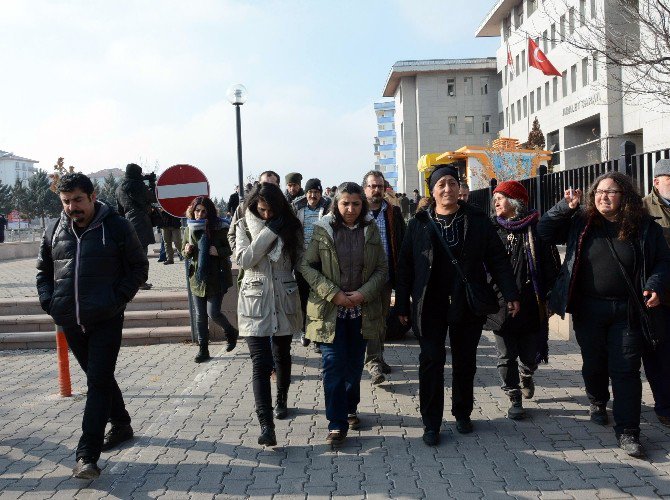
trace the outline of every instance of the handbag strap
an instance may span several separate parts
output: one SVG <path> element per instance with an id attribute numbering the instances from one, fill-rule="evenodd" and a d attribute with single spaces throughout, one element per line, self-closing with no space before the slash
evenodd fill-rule
<path id="1" fill-rule="evenodd" d="M 467 284 L 468 280 L 461 267 L 459 261 L 455 257 L 450 248 L 447 244 L 442 235 L 440 230 L 430 214 L 428 214 L 429 219 L 431 227 L 436 234 L 438 240 L 442 245 L 450 259 L 456 270 L 463 282 Z"/>
<path id="2" fill-rule="evenodd" d="M 606 233 L 606 241 L 612 255 L 617 264 L 621 274 L 623 277 L 630 296 L 633 301 L 637 307 L 638 311 L 644 315 L 646 312 L 643 307 L 639 299 L 631 280 L 622 263 L 614 247 L 610 236 Z"/>

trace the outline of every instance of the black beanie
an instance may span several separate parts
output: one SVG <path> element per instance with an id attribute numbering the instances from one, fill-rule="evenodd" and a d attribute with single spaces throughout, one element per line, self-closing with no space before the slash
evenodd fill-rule
<path id="1" fill-rule="evenodd" d="M 323 192 L 323 187 L 322 189 L 321 181 L 317 178 L 312 178 L 307 181 L 304 188 L 304 191 L 307 192 L 311 190 L 317 190 L 321 192 Z"/>
<path id="2" fill-rule="evenodd" d="M 460 181 L 458 168 L 452 165 L 446 165 L 437 165 L 434 171 L 430 174 L 429 179 L 429 184 L 430 192 L 432 193 L 434 186 L 443 176 L 450 175 L 454 177 L 460 186 Z"/>

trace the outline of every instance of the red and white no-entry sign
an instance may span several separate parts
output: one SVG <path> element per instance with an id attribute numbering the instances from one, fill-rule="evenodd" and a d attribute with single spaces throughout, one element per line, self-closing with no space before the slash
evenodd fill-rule
<path id="1" fill-rule="evenodd" d="M 176 217 L 185 217 L 185 212 L 188 207 L 194 198 L 200 196 L 209 196 L 210 190 L 209 183 L 206 177 L 197 167 L 185 164 L 173 166 L 164 171 L 157 180 L 156 189 L 156 196 L 161 207 L 170 214 Z"/>

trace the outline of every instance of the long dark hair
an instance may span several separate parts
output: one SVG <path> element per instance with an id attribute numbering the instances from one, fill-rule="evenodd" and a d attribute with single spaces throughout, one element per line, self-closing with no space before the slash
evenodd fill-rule
<path id="1" fill-rule="evenodd" d="M 295 266 L 297 262 L 299 250 L 303 245 L 301 223 L 294 213 L 292 209 L 281 190 L 276 184 L 265 182 L 256 185 L 251 191 L 244 205 L 244 211 L 249 210 L 255 215 L 260 218 L 258 210 L 258 202 L 262 201 L 270 206 L 275 217 L 283 217 L 283 222 L 279 231 L 279 235 L 289 255 L 292 265 Z"/>
<path id="2" fill-rule="evenodd" d="M 354 182 L 344 182 L 338 186 L 331 208 L 331 212 L 334 216 L 335 220 L 330 224 L 334 227 L 340 227 L 345 225 L 344 220 L 339 211 L 338 203 L 343 194 L 358 194 L 362 201 L 362 207 L 361 212 L 355 224 L 367 225 L 370 221 L 366 221 L 366 217 L 369 211 L 369 205 L 363 189 L 361 186 Z"/>
<path id="3" fill-rule="evenodd" d="M 211 231 L 218 228 L 220 224 L 216 207 L 210 198 L 206 196 L 199 196 L 194 198 L 186 211 L 186 217 L 190 219 L 195 219 L 195 208 L 199 205 L 203 205 L 207 212 L 207 227 L 206 229 L 208 236 L 211 236 Z"/>
<path id="4" fill-rule="evenodd" d="M 619 210 L 617 214 L 616 219 L 621 225 L 618 236 L 618 240 L 630 240 L 636 237 L 644 212 L 642 198 L 638 193 L 630 177 L 622 173 L 616 171 L 612 171 L 601 175 L 590 186 L 587 194 L 586 203 L 586 214 L 590 222 L 597 225 L 602 225 L 602 217 L 597 209 L 595 201 L 595 192 L 600 182 L 606 179 L 612 179 L 619 187 L 623 191 Z"/>

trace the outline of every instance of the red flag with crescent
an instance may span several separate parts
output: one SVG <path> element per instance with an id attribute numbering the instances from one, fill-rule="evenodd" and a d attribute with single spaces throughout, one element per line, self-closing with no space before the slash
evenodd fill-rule
<path id="1" fill-rule="evenodd" d="M 529 38 L 528 41 L 528 55 L 529 59 L 528 64 L 542 71 L 544 75 L 550 76 L 548 75 L 562 76 L 560 72 L 555 68 L 533 40 Z"/>
<path id="2" fill-rule="evenodd" d="M 513 61 L 511 52 L 509 46 L 509 44 L 507 44 L 507 65 L 509 66 L 513 66 Z"/>

